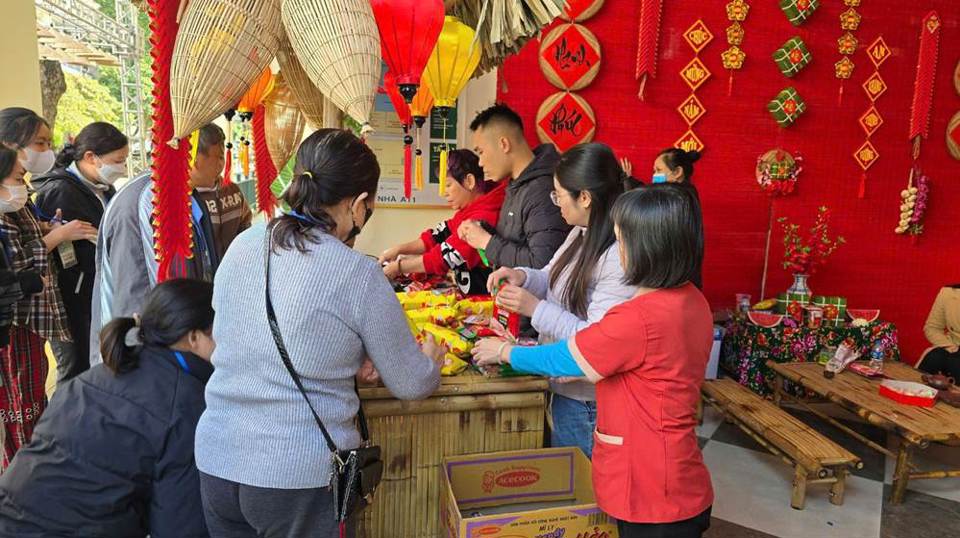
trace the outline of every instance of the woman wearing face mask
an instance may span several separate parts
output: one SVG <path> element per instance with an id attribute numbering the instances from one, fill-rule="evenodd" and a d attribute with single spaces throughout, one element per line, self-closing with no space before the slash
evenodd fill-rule
<path id="1" fill-rule="evenodd" d="M 214 313 L 211 305 L 212 285 L 201 281 L 177 279 L 160 284 L 149 293 L 141 316 L 114 319 L 103 330 L 101 339 L 104 361 L 57 390 L 30 443 L 23 448 L 0 479 L 0 536 L 37 537 L 95 536 L 102 538 L 152 537 L 157 538 L 204 538 L 208 537 L 201 508 L 199 476 L 194 460 L 194 431 L 204 407 L 204 386 L 213 369 L 209 362 L 214 346 L 211 334 Z"/>
<path id="2" fill-rule="evenodd" d="M 60 210 L 62 219 L 69 221 L 78 220 L 91 223 L 93 227 L 99 228 L 106 206 L 116 191 L 113 185 L 118 179 L 126 175 L 126 161 L 129 151 L 127 137 L 110 123 L 96 122 L 85 126 L 76 137 L 73 144 L 66 145 L 59 154 L 54 170 L 30 180 L 37 193 L 35 202 L 41 214 L 54 215 Z M 72 342 L 50 341 L 57 360 L 58 383 L 62 383 L 89 368 L 90 313 L 96 274 L 96 246 L 93 241 L 65 241 L 58 249 L 58 283 L 67 313 Z"/>
<path id="3" fill-rule="evenodd" d="M 54 167 L 56 156 L 52 148 L 52 134 L 49 124 L 41 117 L 31 110 L 18 107 L 10 107 L 0 110 L 0 143 L 21 153 L 21 159 L 26 172 L 32 175 L 44 174 Z"/>
<path id="4" fill-rule="evenodd" d="M 500 268 L 488 280 L 491 292 L 505 279 L 507 284 L 501 287 L 496 299 L 499 305 L 510 311 L 532 318 L 532 325 L 538 331 L 541 345 L 564 340 L 601 319 L 608 310 L 633 296 L 635 288 L 624 284 L 624 273 L 620 263 L 611 212 L 614 202 L 622 193 L 626 175 L 609 146 L 597 143 L 577 145 L 562 155 L 556 167 L 552 200 L 558 206 L 565 221 L 575 227 L 553 258 L 542 270 Z M 577 446 L 589 457 L 592 453 L 594 428 L 596 423 L 596 397 L 593 385 L 585 380 L 556 379 L 551 384 L 552 447 Z"/>
<path id="5" fill-rule="evenodd" d="M 387 277 L 393 279 L 402 274 L 421 273 L 442 275 L 454 270 L 454 280 L 465 295 L 484 294 L 490 270 L 484 266 L 478 251 L 462 240 L 458 234 L 459 225 L 468 220 L 480 221 L 495 229 L 505 194 L 506 183 L 497 184 L 485 181 L 478 157 L 470 150 L 460 149 L 449 152 L 448 161 L 446 198 L 452 209 L 457 210 L 452 219 L 441 222 L 435 229 L 425 231 L 418 239 L 389 249 L 381 255 L 380 262 L 385 264 L 383 271 Z"/>
<path id="6" fill-rule="evenodd" d="M 206 390 L 207 407 L 197 428 L 196 455 L 208 528 L 212 538 L 280 537 L 299 538 L 330 538 L 354 535 L 352 521 L 341 528 L 335 520 L 330 482 L 333 457 L 310 410 L 312 406 L 340 451 L 355 448 L 361 441 L 355 420 L 360 403 L 355 390 L 355 378 L 365 357 L 370 358 L 387 388 L 399 399 L 427 398 L 439 384 L 438 364 L 444 352 L 430 341 L 419 348 L 410 331 L 404 313 L 378 262 L 347 247 L 370 217 L 381 170 L 372 149 L 346 130 L 320 129 L 305 140 L 297 151 L 295 177 L 282 197 L 291 211 L 266 223 L 255 226 L 239 235 L 223 258 L 214 283 L 214 335 L 218 345 L 212 360 L 216 368 Z M 270 296 L 280 340 L 288 352 L 292 370 L 302 381 L 302 394 L 282 359 L 268 320 L 265 294 Z"/>

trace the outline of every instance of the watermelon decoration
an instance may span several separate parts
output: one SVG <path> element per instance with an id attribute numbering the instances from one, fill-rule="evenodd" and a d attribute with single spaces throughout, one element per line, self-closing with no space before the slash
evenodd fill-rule
<path id="1" fill-rule="evenodd" d="M 774 314 L 762 312 L 750 311 L 748 315 L 749 320 L 754 324 L 766 328 L 773 328 L 778 326 L 783 320 L 785 316 L 780 314 Z"/>
<path id="2" fill-rule="evenodd" d="M 851 320 L 862 319 L 866 320 L 868 322 L 875 322 L 879 318 L 880 310 L 878 309 L 848 309 L 847 312 Z"/>

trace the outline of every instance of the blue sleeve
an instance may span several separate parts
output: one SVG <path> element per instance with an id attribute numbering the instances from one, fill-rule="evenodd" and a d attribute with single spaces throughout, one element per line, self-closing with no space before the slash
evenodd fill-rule
<path id="1" fill-rule="evenodd" d="M 553 344 L 531 347 L 513 347 L 510 354 L 510 362 L 513 369 L 522 372 L 552 377 L 581 377 L 585 375 L 570 353 L 568 344 L 565 340 Z"/>

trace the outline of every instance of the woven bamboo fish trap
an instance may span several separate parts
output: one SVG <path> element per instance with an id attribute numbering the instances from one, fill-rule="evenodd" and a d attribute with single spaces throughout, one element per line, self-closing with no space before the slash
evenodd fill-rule
<path id="1" fill-rule="evenodd" d="M 307 74 L 296 55 L 288 38 L 284 35 L 277 53 L 277 60 L 280 66 L 280 71 L 293 94 L 300 109 L 313 129 L 328 128 L 339 128 L 341 124 L 341 112 L 314 84 Z"/>
<path id="2" fill-rule="evenodd" d="M 273 91 L 264 99 L 265 123 L 265 132 L 268 149 L 273 163 L 277 170 L 281 170 L 292 157 L 302 139 L 306 121 L 290 88 L 285 81 L 282 71 L 275 76 Z"/>
<path id="3" fill-rule="evenodd" d="M 542 378 L 488 378 L 470 370 L 460 375 L 442 378 L 440 387 L 430 398 L 420 401 L 402 401 L 394 399 L 385 387 L 359 388 L 373 443 L 380 446 L 385 467 L 382 481 L 375 495 L 373 504 L 362 512 L 357 535 L 366 538 L 436 538 L 439 534 L 440 465 L 447 456 L 539 448 L 543 447 L 547 381 Z"/>
<path id="4" fill-rule="evenodd" d="M 284 0 L 282 8 L 283 23 L 293 49 L 310 79 L 337 107 L 361 124 L 361 133 L 372 131 L 369 122 L 381 75 L 381 46 L 379 32 L 368 0 Z"/>
<path id="5" fill-rule="evenodd" d="M 174 137 L 182 138 L 218 117 L 236 104 L 272 61 L 276 53 L 282 31 L 280 0 L 190 0 L 181 20 L 172 60 L 170 93 L 174 124 Z"/>
<path id="6" fill-rule="evenodd" d="M 479 76 L 502 64 L 505 58 L 516 53 L 532 38 L 536 37 L 540 30 L 552 22 L 561 15 L 566 0 L 446 0 L 445 5 L 447 15 L 454 15 L 477 31 L 477 46 L 482 46 L 482 58 L 474 76 Z"/>

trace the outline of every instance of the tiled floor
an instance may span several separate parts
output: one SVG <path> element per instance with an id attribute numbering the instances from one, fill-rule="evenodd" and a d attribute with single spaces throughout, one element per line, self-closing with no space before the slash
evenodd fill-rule
<path id="1" fill-rule="evenodd" d="M 790 506 L 793 472 L 780 458 L 773 456 L 733 424 L 724 422 L 714 410 L 708 407 L 705 411 L 703 425 L 697 430 L 706 464 L 710 470 L 716 499 L 713 509 L 713 524 L 706 538 L 935 538 L 960 537 L 960 479 L 916 480 L 911 482 L 904 503 L 896 507 L 889 504 L 893 465 L 890 459 L 862 444 L 810 413 L 791 410 L 800 419 L 862 458 L 865 467 L 848 478 L 844 504 L 840 506 L 829 504 L 828 485 L 812 485 L 808 487 L 805 510 L 793 510 Z M 960 469 L 960 448 L 935 445 L 919 454 L 915 463 L 924 470 L 950 466 Z M 895 448 L 896 440 L 881 430 L 851 419 L 839 419 L 846 425 L 879 444 Z"/>

